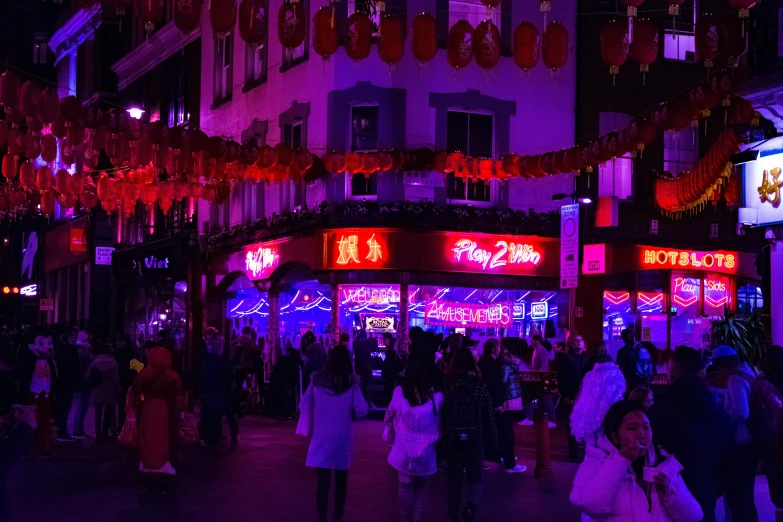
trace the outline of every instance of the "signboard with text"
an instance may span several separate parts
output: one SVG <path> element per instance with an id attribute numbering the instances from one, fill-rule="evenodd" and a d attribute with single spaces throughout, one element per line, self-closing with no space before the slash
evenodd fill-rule
<path id="1" fill-rule="evenodd" d="M 426 303 L 425 318 L 425 323 L 429 325 L 478 327 L 498 328 L 511 326 L 513 322 L 513 304 L 508 302 L 483 304 L 458 303 L 434 299 Z"/>
<path id="2" fill-rule="evenodd" d="M 110 247 L 104 247 L 96 246 L 95 251 L 95 265 L 112 265 L 112 255 L 116 248 Z"/>
<path id="3" fill-rule="evenodd" d="M 577 288 L 578 284 L 579 266 L 579 204 L 563 205 L 561 208 L 561 226 L 560 249 L 560 288 L 564 289 Z"/>
<path id="4" fill-rule="evenodd" d="M 53 311 L 54 309 L 54 300 L 52 299 L 40 299 L 39 303 L 39 307 L 40 311 Z"/>
<path id="5" fill-rule="evenodd" d="M 783 187 L 783 153 L 760 157 L 757 161 L 744 164 L 744 200 L 743 207 L 757 210 L 757 225 L 768 225 L 783 223 L 783 202 L 781 194 Z"/>

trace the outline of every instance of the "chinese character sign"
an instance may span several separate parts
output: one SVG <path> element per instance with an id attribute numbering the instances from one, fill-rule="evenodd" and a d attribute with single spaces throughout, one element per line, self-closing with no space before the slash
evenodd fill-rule
<path id="1" fill-rule="evenodd" d="M 326 237 L 332 237 L 330 249 L 333 249 L 335 268 L 350 268 L 363 269 L 381 268 L 386 264 L 387 246 L 384 233 L 367 230 L 358 230 L 356 231 L 340 232 Z"/>
<path id="2" fill-rule="evenodd" d="M 779 180 L 781 173 L 781 168 L 777 167 L 768 170 L 764 170 L 761 184 L 757 189 L 761 203 L 769 202 L 774 208 L 779 208 L 781 201 L 781 186 L 783 186 L 783 180 Z"/>
<path id="3" fill-rule="evenodd" d="M 761 226 L 783 223 L 783 200 L 781 194 L 783 187 L 783 156 L 779 154 L 766 155 L 762 147 L 761 155 L 758 160 L 743 164 L 743 200 L 741 206 L 755 211 L 745 211 L 750 220 L 749 223 Z"/>

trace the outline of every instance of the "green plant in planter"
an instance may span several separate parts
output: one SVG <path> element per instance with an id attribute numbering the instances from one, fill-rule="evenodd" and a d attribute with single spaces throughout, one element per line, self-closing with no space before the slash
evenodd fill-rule
<path id="1" fill-rule="evenodd" d="M 725 305 L 723 318 L 712 321 L 711 336 L 713 345 L 728 345 L 735 349 L 740 359 L 755 367 L 759 367 L 763 361 L 766 348 L 769 342 L 762 314 L 754 311 L 750 314 L 735 314 Z"/>

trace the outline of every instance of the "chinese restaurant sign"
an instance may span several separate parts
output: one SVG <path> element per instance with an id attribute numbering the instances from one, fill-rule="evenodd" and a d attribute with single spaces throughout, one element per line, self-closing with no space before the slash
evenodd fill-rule
<path id="1" fill-rule="evenodd" d="M 509 302 L 481 304 L 458 303 L 433 299 L 426 304 L 425 323 L 429 325 L 458 326 L 485 327 L 498 328 L 511 326 L 513 317 L 513 304 Z"/>
<path id="2" fill-rule="evenodd" d="M 744 164 L 744 202 L 743 207 L 756 209 L 757 213 L 757 225 L 769 225 L 783 222 L 783 207 L 781 197 L 781 190 L 783 186 L 783 154 L 773 154 L 775 155 L 763 156 L 759 160 Z"/>

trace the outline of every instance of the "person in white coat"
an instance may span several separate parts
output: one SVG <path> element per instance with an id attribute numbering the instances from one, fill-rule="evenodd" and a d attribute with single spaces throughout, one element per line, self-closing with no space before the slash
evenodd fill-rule
<path id="1" fill-rule="evenodd" d="M 582 522 L 604 521 L 609 522 L 699 522 L 703 516 L 701 507 L 688 490 L 678 472 L 683 468 L 672 458 L 660 461 L 652 443 L 652 430 L 643 406 L 634 401 L 625 400 L 616 403 L 610 408 L 604 420 L 603 431 L 587 449 L 586 458 L 577 471 L 570 499 L 573 504 L 582 510 Z"/>
<path id="2" fill-rule="evenodd" d="M 399 472 L 399 507 L 402 520 L 406 522 L 421 522 L 426 504 L 427 478 L 437 472 L 436 449 L 435 444 L 440 438 L 440 424 L 439 411 L 444 399 L 442 394 L 433 392 L 434 386 L 431 379 L 429 369 L 424 363 L 416 361 L 409 364 L 405 372 L 402 385 L 394 389 L 391 402 L 386 412 L 385 420 L 386 426 L 385 439 L 393 445 L 387 462 Z"/>

